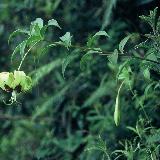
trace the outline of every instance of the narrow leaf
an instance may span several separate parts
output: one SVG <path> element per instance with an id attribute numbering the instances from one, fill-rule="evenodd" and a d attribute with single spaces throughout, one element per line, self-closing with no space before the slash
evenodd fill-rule
<path id="1" fill-rule="evenodd" d="M 80 68 L 83 72 L 84 71 L 86 67 L 85 67 L 88 61 L 91 60 L 91 55 L 95 53 L 99 53 L 99 51 L 91 51 L 93 50 L 89 51 L 84 55 L 82 57 L 80 61 Z"/>
<path id="2" fill-rule="evenodd" d="M 102 36 L 110 37 L 109 36 L 106 32 L 107 31 L 100 31 L 96 33 L 93 37 Z"/>
<path id="3" fill-rule="evenodd" d="M 123 39 L 121 41 L 119 44 L 119 51 L 122 53 L 120 54 L 124 54 L 124 48 L 129 39 L 131 38 L 132 34 L 129 35 Z"/>
<path id="4" fill-rule="evenodd" d="M 67 67 L 74 59 L 78 57 L 78 54 L 70 54 L 72 55 L 67 55 L 67 57 L 63 60 L 62 65 L 62 74 L 64 78 L 65 78 L 65 77 L 64 73 L 65 75 L 65 71 Z M 74 51 L 74 53 L 75 53 L 75 52 Z"/>
<path id="5" fill-rule="evenodd" d="M 123 81 L 120 86 L 118 90 L 117 96 L 116 99 L 115 109 L 114 114 L 114 119 L 116 126 L 118 126 L 120 122 L 120 103 L 119 105 L 120 102 L 119 101 L 120 91 L 124 83 L 124 81 Z"/>
<path id="6" fill-rule="evenodd" d="M 23 55 L 24 51 L 23 49 L 25 42 L 26 44 L 26 40 L 24 41 L 23 41 L 19 44 L 17 45 L 13 52 L 11 56 L 11 62 L 12 62 L 14 55 L 18 52 L 22 53 Z"/>
<path id="7" fill-rule="evenodd" d="M 9 44 L 12 38 L 17 35 L 21 33 L 28 34 L 29 36 L 29 31 L 21 29 L 18 29 L 16 30 L 10 34 L 8 41 L 8 45 Z"/>
<path id="8" fill-rule="evenodd" d="M 113 54 L 110 55 L 109 54 L 108 59 L 111 63 L 115 65 L 116 63 L 117 65 L 118 55 L 118 51 L 119 50 L 115 49 Z"/>
<path id="9" fill-rule="evenodd" d="M 148 68 L 146 68 L 143 72 L 144 77 L 149 80 L 150 80 L 150 72 Z"/>

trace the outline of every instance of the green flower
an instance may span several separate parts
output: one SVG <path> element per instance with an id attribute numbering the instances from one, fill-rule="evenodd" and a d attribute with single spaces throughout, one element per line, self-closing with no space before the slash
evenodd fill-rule
<path id="1" fill-rule="evenodd" d="M 13 73 L 6 72 L 2 72 L 1 74 L 0 72 L 0 88 L 3 88 L 1 89 L 6 90 L 6 87 L 12 88 L 12 84 L 14 80 L 14 78 Z"/>
<path id="2" fill-rule="evenodd" d="M 31 90 L 32 84 L 32 80 L 29 76 L 25 76 L 27 75 L 22 71 L 14 71 L 14 73 L 4 72 L 0 73 L 0 88 L 6 91 L 7 91 L 8 87 L 10 90 L 14 90 L 18 92 L 25 92 L 29 90 L 30 88 Z"/>

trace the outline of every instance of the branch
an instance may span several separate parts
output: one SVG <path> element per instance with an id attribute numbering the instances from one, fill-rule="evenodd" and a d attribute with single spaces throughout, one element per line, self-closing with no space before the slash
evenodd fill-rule
<path id="1" fill-rule="evenodd" d="M 148 59 L 144 57 L 138 57 L 133 55 L 119 54 L 117 54 L 121 57 L 124 57 L 133 58 L 146 61 L 158 64 L 160 64 L 160 62 Z M 71 44 L 70 48 L 77 49 L 79 49 L 83 51 L 97 51 L 95 48 L 83 47 L 84 46 L 72 45 Z M 104 56 L 109 56 L 114 53 L 112 52 L 101 50 L 99 53 L 99 55 Z M 47 40 L 43 40 L 49 43 L 51 43 L 57 46 L 57 45 L 60 46 L 65 46 L 63 44 L 56 42 L 51 42 Z"/>

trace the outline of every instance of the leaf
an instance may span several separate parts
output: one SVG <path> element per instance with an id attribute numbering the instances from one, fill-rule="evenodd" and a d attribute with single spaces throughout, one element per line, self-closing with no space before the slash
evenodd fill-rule
<path id="1" fill-rule="evenodd" d="M 98 36 L 102 36 L 109 37 L 109 35 L 105 32 L 107 31 L 100 31 L 98 32 L 93 36 L 94 38 Z"/>
<path id="2" fill-rule="evenodd" d="M 35 18 L 37 19 L 31 23 L 34 25 L 36 25 L 36 23 L 41 30 L 43 26 L 43 19 L 39 18 Z"/>
<path id="3" fill-rule="evenodd" d="M 85 67 L 88 61 L 91 60 L 91 55 L 95 53 L 99 53 L 99 51 L 95 51 L 91 50 L 92 51 L 88 51 L 85 55 L 83 55 L 80 61 L 80 68 L 83 72 L 84 71 L 86 67 Z"/>
<path id="4" fill-rule="evenodd" d="M 27 40 L 23 41 L 19 44 L 17 45 L 13 52 L 11 56 L 11 63 L 13 60 L 14 55 L 18 52 L 21 52 L 23 55 L 24 51 L 23 48 L 24 50 L 24 45 L 27 45 L 25 44 L 26 42 L 25 41 Z"/>
<path id="5" fill-rule="evenodd" d="M 43 40 L 43 36 L 42 38 L 39 34 L 39 36 L 33 35 L 31 36 L 27 39 L 27 44 L 26 45 L 28 46 L 33 45 L 38 42 L 42 40 Z"/>
<path id="6" fill-rule="evenodd" d="M 35 21 L 31 22 L 30 29 L 30 35 L 33 36 L 37 36 L 42 37 L 41 33 L 41 29 L 45 28 L 43 26 L 43 20 L 41 18 L 37 18 Z"/>
<path id="7" fill-rule="evenodd" d="M 118 90 L 117 96 L 116 99 L 115 108 L 114 115 L 114 119 L 116 126 L 118 126 L 120 122 L 120 103 L 119 105 L 120 102 L 119 101 L 120 91 L 124 83 L 124 81 L 123 81 L 120 86 Z"/>
<path id="8" fill-rule="evenodd" d="M 155 54 L 154 53 L 150 53 L 152 54 L 149 54 L 146 58 L 150 60 L 152 60 L 158 62 L 158 60 Z"/>
<path id="9" fill-rule="evenodd" d="M 157 30 L 157 26 L 159 17 L 158 12 L 158 7 L 157 7 L 152 11 L 149 12 L 151 13 L 147 16 L 141 15 L 143 16 L 139 16 L 141 19 L 150 25 L 154 32 Z"/>
<path id="10" fill-rule="evenodd" d="M 10 34 L 8 41 L 8 45 L 9 44 L 12 38 L 20 33 L 23 33 L 29 35 L 29 31 L 21 29 L 18 29 L 16 30 Z"/>
<path id="11" fill-rule="evenodd" d="M 49 49 L 56 46 L 56 44 L 50 44 L 45 47 L 44 48 L 42 51 L 42 54 L 45 54 L 47 51 Z"/>
<path id="12" fill-rule="evenodd" d="M 102 36 L 109 37 L 109 35 L 105 32 L 107 31 L 98 31 L 96 34 L 91 37 L 90 36 L 87 42 L 87 46 L 89 47 L 93 47 L 93 45 L 97 37 Z"/>
<path id="13" fill-rule="evenodd" d="M 146 86 L 144 93 L 145 97 L 149 96 L 148 95 L 148 93 L 151 87 L 152 88 L 154 84 L 155 86 L 155 82 L 153 82 L 151 83 L 150 84 Z"/>
<path id="14" fill-rule="evenodd" d="M 63 43 L 66 48 L 68 49 L 71 45 L 71 41 L 72 35 L 71 37 L 70 32 L 66 32 L 66 34 L 64 36 L 60 37 L 60 39 Z"/>
<path id="15" fill-rule="evenodd" d="M 114 11 L 112 11 L 116 4 L 118 0 L 107 0 L 106 3 L 105 8 L 105 12 L 103 18 L 102 29 L 103 29 L 109 25 L 111 20 L 112 12 Z"/>
<path id="16" fill-rule="evenodd" d="M 61 29 L 61 28 L 58 23 L 55 19 L 52 19 L 48 21 L 48 26 L 55 26 Z"/>
<path id="17" fill-rule="evenodd" d="M 112 54 L 108 56 L 108 60 L 113 64 L 115 64 L 113 65 L 117 64 L 118 56 L 118 50 L 116 48 L 113 53 L 114 54 Z"/>
<path id="18" fill-rule="evenodd" d="M 120 54 L 124 54 L 124 48 L 129 39 L 134 35 L 132 34 L 129 35 L 123 39 L 121 41 L 119 44 L 119 51 L 122 53 Z"/>
<path id="19" fill-rule="evenodd" d="M 65 71 L 67 67 L 74 59 L 78 57 L 78 54 L 75 54 L 75 52 L 72 53 L 74 54 L 68 55 L 67 56 L 63 61 L 62 64 L 62 74 L 64 78 L 65 76 L 64 77 Z"/>
<path id="20" fill-rule="evenodd" d="M 148 68 L 146 68 L 143 72 L 144 77 L 149 80 L 150 80 L 150 72 Z"/>
<path id="21" fill-rule="evenodd" d="M 136 3 L 138 5 L 143 5 L 151 2 L 155 0 L 137 0 Z"/>
<path id="22" fill-rule="evenodd" d="M 27 44 L 27 40 L 23 41 L 20 45 L 20 55 L 23 57 L 24 56 L 25 48 Z"/>
<path id="23" fill-rule="evenodd" d="M 123 80 L 127 86 L 128 85 L 131 89 L 131 87 L 133 83 L 132 76 L 131 75 L 132 71 L 130 66 L 126 67 L 124 67 L 119 75 L 118 79 L 121 80 Z"/>

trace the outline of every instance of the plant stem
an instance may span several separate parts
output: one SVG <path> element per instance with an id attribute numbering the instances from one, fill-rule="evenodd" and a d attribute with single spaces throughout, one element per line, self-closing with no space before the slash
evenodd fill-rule
<path id="1" fill-rule="evenodd" d="M 18 70 L 19 71 L 20 70 L 23 63 L 26 57 L 31 50 L 39 41 L 37 42 L 32 46 L 30 47 L 23 57 L 19 65 Z"/>
<path id="2" fill-rule="evenodd" d="M 132 55 L 118 54 L 120 57 L 128 57 L 137 59 L 146 61 L 158 64 L 160 64 L 160 62 L 148 59 L 143 57 L 139 57 Z M 71 45 L 70 48 L 79 49 L 83 51 L 92 51 L 90 50 L 94 51 L 99 51 L 97 50 L 95 48 L 91 48 L 74 45 Z M 99 55 L 104 56 L 108 56 L 112 54 L 114 52 L 111 52 L 102 50 L 100 51 L 99 52 Z M 47 42 L 55 45 L 64 46 L 63 44 L 56 42 L 51 42 L 47 40 L 44 40 Z"/>

